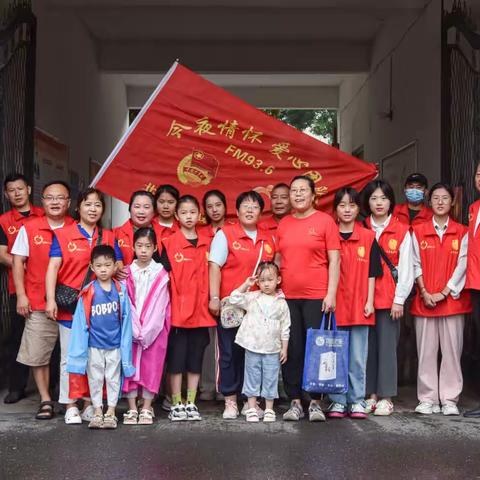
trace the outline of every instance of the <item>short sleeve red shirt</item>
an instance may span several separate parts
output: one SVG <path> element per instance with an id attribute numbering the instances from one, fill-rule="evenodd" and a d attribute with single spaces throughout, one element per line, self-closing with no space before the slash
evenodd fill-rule
<path id="1" fill-rule="evenodd" d="M 328 250 L 341 250 L 337 226 L 331 216 L 322 212 L 318 211 L 305 218 L 299 218 L 289 215 L 281 220 L 277 232 L 277 243 L 281 258 L 282 289 L 286 297 L 292 299 L 323 299 L 327 293 L 328 283 Z"/>

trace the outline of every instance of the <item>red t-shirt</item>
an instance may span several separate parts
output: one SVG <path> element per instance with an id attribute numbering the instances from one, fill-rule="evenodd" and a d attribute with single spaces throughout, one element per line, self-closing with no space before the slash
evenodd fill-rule
<path id="1" fill-rule="evenodd" d="M 282 289 L 286 297 L 292 299 L 323 299 L 327 293 L 328 285 L 328 250 L 341 250 L 337 226 L 330 215 L 317 211 L 306 218 L 297 218 L 292 215 L 283 218 L 279 224 L 276 235 L 278 250 L 281 256 Z"/>

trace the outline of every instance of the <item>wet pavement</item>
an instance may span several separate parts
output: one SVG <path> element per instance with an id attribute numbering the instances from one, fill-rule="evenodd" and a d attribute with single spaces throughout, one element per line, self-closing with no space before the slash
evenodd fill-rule
<path id="1" fill-rule="evenodd" d="M 330 420 L 325 423 L 311 424 L 307 421 L 248 424 L 243 420 L 225 421 L 221 419 L 221 405 L 214 402 L 199 402 L 204 421 L 171 424 L 160 407 L 156 408 L 158 416 L 153 426 L 119 426 L 116 431 L 90 431 L 86 425 L 66 427 L 60 414 L 50 421 L 39 421 L 32 419 L 38 400 L 32 396 L 12 406 L 0 405 L 0 476 L 1 480 L 26 479 L 42 480 L 111 479 L 163 479 L 167 480 L 204 479 L 375 479 L 480 479 L 480 421 L 440 415 L 422 416 L 411 413 L 416 401 L 410 388 L 402 392 L 396 404 L 396 413 L 386 418 L 370 416 L 368 420 Z M 462 399 L 461 407 L 469 408 L 475 404 L 475 398 Z M 277 407 L 278 419 L 287 406 L 283 404 Z M 119 414 L 125 410 L 125 405 L 121 404 Z"/>

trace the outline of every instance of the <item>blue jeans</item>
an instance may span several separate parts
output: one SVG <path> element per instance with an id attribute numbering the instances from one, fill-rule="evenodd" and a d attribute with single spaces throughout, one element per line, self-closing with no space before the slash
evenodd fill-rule
<path id="1" fill-rule="evenodd" d="M 330 400 L 345 406 L 357 403 L 360 403 L 364 401 L 366 385 L 366 370 L 368 350 L 368 344 L 369 326 L 354 326 L 350 327 L 339 327 L 340 330 L 350 330 L 349 349 L 349 373 L 348 392 L 345 394 L 333 394 L 329 395 Z"/>
<path id="2" fill-rule="evenodd" d="M 280 368 L 280 362 L 279 353 L 271 354 L 258 354 L 245 349 L 245 363 L 244 380 L 242 393 L 248 397 L 262 397 L 268 400 L 272 400 L 278 398 L 278 379 Z"/>

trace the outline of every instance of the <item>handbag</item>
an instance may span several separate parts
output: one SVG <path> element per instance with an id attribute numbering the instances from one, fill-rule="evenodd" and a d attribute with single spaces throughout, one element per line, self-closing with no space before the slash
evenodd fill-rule
<path id="1" fill-rule="evenodd" d="M 332 394 L 346 394 L 348 389 L 349 351 L 349 338 L 350 332 L 343 330 L 337 330 L 336 325 L 335 317 L 332 312 L 330 317 L 331 323 L 331 330 L 325 330 L 325 322 L 326 314 L 323 315 L 322 321 L 319 329 L 308 329 L 307 332 L 302 387 L 305 391 L 313 393 Z"/>
<path id="2" fill-rule="evenodd" d="M 238 328 L 241 324 L 246 313 L 244 309 L 236 305 L 230 303 L 230 297 L 228 296 L 221 300 L 220 314 L 220 318 L 221 326 L 226 329 L 234 328 Z M 260 250 L 258 258 L 252 274 L 253 276 L 257 269 L 262 257 L 263 251 L 263 241 L 262 241 Z"/>
<path id="3" fill-rule="evenodd" d="M 393 264 L 383 249 L 377 241 L 378 249 L 379 247 L 379 252 L 382 258 L 389 269 L 395 285 L 397 285 L 398 281 L 398 271 L 397 267 Z M 414 286 L 408 296 L 406 301 L 411 299 L 415 296 L 416 292 L 415 286 Z M 363 224 L 368 230 L 369 228 L 365 220 L 364 220 Z"/>
<path id="4" fill-rule="evenodd" d="M 397 267 L 395 267 L 386 254 L 382 247 L 378 244 L 380 254 L 390 271 L 395 284 L 396 286 L 398 282 L 398 271 Z M 415 296 L 416 292 L 415 285 L 410 292 L 406 300 L 407 301 L 411 299 Z"/>
<path id="5" fill-rule="evenodd" d="M 81 290 L 90 282 L 93 272 L 89 266 L 84 279 L 82 285 L 80 289 L 76 289 L 67 285 L 63 284 L 57 284 L 55 291 L 55 300 L 59 309 L 66 311 L 72 314 L 74 313 L 78 302 L 78 297 Z M 102 241 L 103 229 L 99 228 L 97 240 L 95 246 L 100 245 Z"/>

